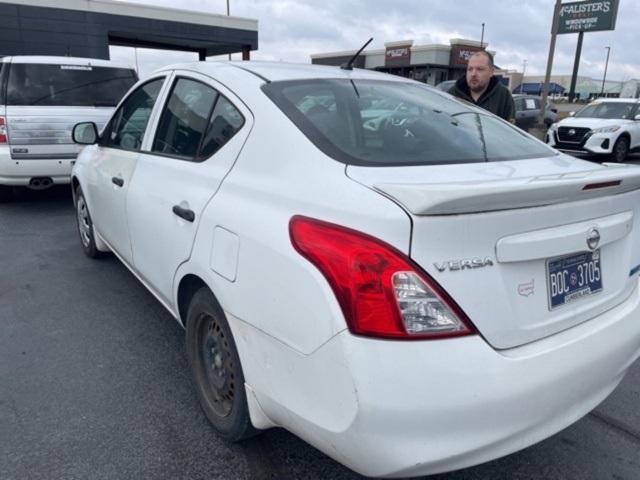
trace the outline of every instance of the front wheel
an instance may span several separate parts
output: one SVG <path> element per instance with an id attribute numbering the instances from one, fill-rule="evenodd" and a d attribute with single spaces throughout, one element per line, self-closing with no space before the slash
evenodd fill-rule
<path id="1" fill-rule="evenodd" d="M 82 247 L 85 254 L 89 257 L 94 259 L 102 256 L 102 252 L 97 249 L 91 216 L 82 189 L 78 186 L 75 193 L 76 199 L 76 213 L 77 225 Z"/>
<path id="2" fill-rule="evenodd" d="M 629 152 L 629 140 L 625 137 L 620 137 L 615 143 L 613 147 L 612 152 L 609 159 L 613 162 L 620 163 L 624 162 Z"/>
<path id="3" fill-rule="evenodd" d="M 231 441 L 240 441 L 259 433 L 251 424 L 248 408 L 243 374 L 237 349 L 229 326 L 222 310 L 209 289 L 203 287 L 196 292 L 189 306 L 186 322 L 186 348 L 200 404 L 209 421 L 222 437 Z"/>

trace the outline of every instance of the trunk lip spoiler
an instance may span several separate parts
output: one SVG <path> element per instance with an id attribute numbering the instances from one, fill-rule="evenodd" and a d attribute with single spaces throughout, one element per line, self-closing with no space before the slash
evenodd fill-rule
<path id="1" fill-rule="evenodd" d="M 556 174 L 540 175 L 518 178 L 461 182 L 435 183 L 377 183 L 372 186 L 375 190 L 395 200 L 412 214 L 420 216 L 480 213 L 542 206 L 588 199 L 629 192 L 640 188 L 640 167 L 633 165 L 625 165 L 604 163 L 601 169 Z M 599 188 L 584 188 L 590 185 L 606 185 Z"/>

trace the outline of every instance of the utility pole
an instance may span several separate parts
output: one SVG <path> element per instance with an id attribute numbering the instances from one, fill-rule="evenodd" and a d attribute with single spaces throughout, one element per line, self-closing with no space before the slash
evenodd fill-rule
<path id="1" fill-rule="evenodd" d="M 537 128 L 544 130 L 541 136 L 544 136 L 545 132 L 544 118 L 549 90 L 549 86 L 552 68 L 555 49 L 556 39 L 558 33 L 560 12 L 562 0 L 556 0 L 553 17 L 552 24 L 551 37 L 545 80 L 542 93 L 541 105 Z"/>
<path id="2" fill-rule="evenodd" d="M 484 39 L 485 23 L 482 23 L 482 28 L 481 39 L 480 46 L 483 50 L 484 48 L 484 43 L 483 41 Z"/>
<path id="3" fill-rule="evenodd" d="M 604 94 L 605 84 L 608 66 L 609 59 L 610 53 L 610 46 L 606 46 L 608 47 L 604 47 L 607 49 L 607 53 L 605 67 L 602 85 L 601 92 L 601 98 Z"/>

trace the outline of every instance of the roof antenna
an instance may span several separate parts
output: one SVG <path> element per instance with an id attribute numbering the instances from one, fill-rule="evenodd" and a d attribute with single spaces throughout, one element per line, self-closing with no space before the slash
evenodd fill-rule
<path id="1" fill-rule="evenodd" d="M 346 63 L 340 66 L 341 69 L 348 70 L 353 70 L 353 64 L 362 51 L 372 42 L 373 38 L 373 37 L 368 40 L 352 58 Z"/>

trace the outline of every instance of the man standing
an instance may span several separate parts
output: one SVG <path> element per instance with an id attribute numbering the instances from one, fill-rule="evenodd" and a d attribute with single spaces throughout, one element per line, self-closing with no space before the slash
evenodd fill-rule
<path id="1" fill-rule="evenodd" d="M 467 65 L 466 76 L 459 79 L 449 91 L 452 95 L 470 102 L 495 114 L 511 122 L 515 122 L 515 106 L 513 98 L 510 92 L 494 75 L 494 66 L 493 57 L 490 53 L 483 50 L 477 52 L 470 56 Z"/>

